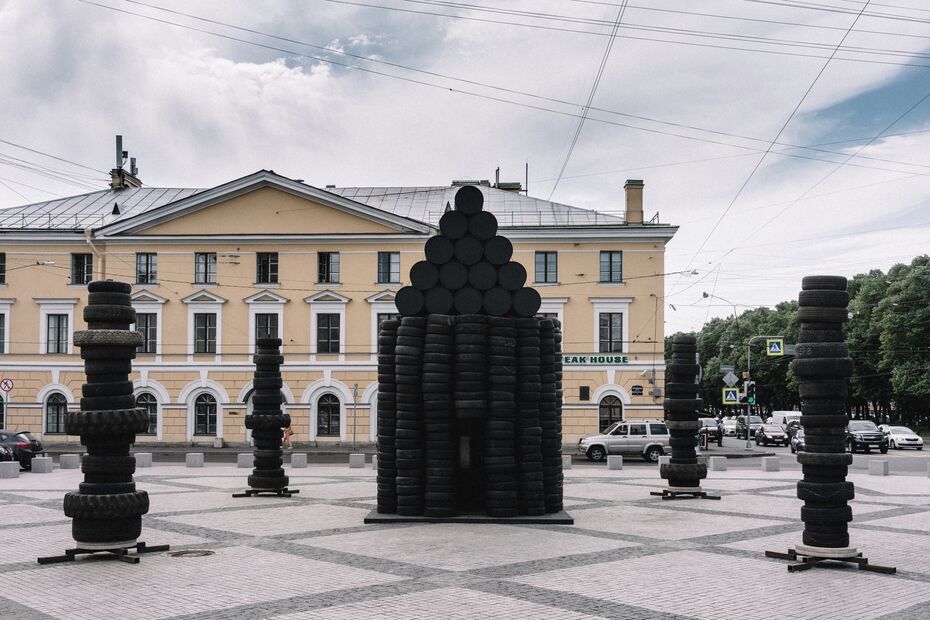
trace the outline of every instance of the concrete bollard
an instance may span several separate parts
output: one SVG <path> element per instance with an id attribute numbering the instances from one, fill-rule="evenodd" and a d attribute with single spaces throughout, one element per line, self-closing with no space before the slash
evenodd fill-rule
<path id="1" fill-rule="evenodd" d="M 204 467 L 204 453 L 186 453 L 186 467 L 193 468 L 199 468 Z"/>
<path id="2" fill-rule="evenodd" d="M 254 459 L 253 453 L 237 453 L 237 468 L 252 468 Z"/>
<path id="3" fill-rule="evenodd" d="M 213 441 L 214 448 L 215 448 L 219 449 L 224 447 L 224 442 L 223 438 L 219 437 L 215 437 Z"/>
<path id="4" fill-rule="evenodd" d="M 349 453 L 349 468 L 364 468 L 365 464 L 365 453 Z"/>
<path id="5" fill-rule="evenodd" d="M 709 470 L 714 471 L 726 471 L 728 463 L 727 462 L 727 457 L 717 456 L 712 456 L 714 457 L 709 457 L 707 465 Z"/>
<path id="6" fill-rule="evenodd" d="M 930 477 L 930 463 L 928 463 L 927 468 L 927 476 Z"/>
<path id="7" fill-rule="evenodd" d="M 76 454 L 61 454 L 59 461 L 60 469 L 78 469 L 80 466 L 80 455 Z"/>
<path id="8" fill-rule="evenodd" d="M 562 470 L 568 470 L 572 468 L 572 459 L 571 455 L 562 455 Z"/>
<path id="9" fill-rule="evenodd" d="M 371 466 L 373 470 L 377 470 L 378 468 L 378 458 L 377 454 L 372 456 Z"/>
<path id="10" fill-rule="evenodd" d="M 31 462 L 31 469 L 33 473 L 51 473 L 53 469 L 53 461 L 52 457 L 34 457 Z"/>
<path id="11" fill-rule="evenodd" d="M 290 464 L 292 468 L 307 468 L 308 462 L 308 455 L 305 453 L 292 453 L 290 459 Z"/>
<path id="12" fill-rule="evenodd" d="M 148 468 L 152 467 L 152 453 L 135 453 L 136 463 L 136 468 Z"/>
<path id="13" fill-rule="evenodd" d="M 18 461 L 12 461 L 8 462 L 0 462 L 0 479 L 13 478 L 18 478 L 20 471 L 20 465 Z"/>
<path id="14" fill-rule="evenodd" d="M 658 464 L 660 468 L 663 464 L 669 464 L 670 462 L 671 456 L 669 455 L 663 455 L 659 457 Z"/>
<path id="15" fill-rule="evenodd" d="M 623 459 L 622 455 L 608 455 L 607 460 L 608 470 L 623 470 Z"/>
<path id="16" fill-rule="evenodd" d="M 889 461 L 884 459 L 871 459 L 869 462 L 869 475 L 882 476 L 888 476 L 890 471 L 889 466 Z"/>
<path id="17" fill-rule="evenodd" d="M 778 457 L 762 457 L 762 463 L 761 467 L 763 472 L 776 472 L 780 471 L 780 462 Z"/>

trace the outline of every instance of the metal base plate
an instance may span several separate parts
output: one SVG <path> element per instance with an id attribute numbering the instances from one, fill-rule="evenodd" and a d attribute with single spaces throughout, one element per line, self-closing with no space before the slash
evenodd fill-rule
<path id="1" fill-rule="evenodd" d="M 123 543 L 79 543 L 85 546 L 77 548 L 65 550 L 65 554 L 60 556 L 52 556 L 36 558 L 39 564 L 49 564 L 76 561 L 78 555 L 107 554 L 99 557 L 114 559 L 127 563 L 134 564 L 139 563 L 139 554 L 166 551 L 170 549 L 170 545 L 147 546 L 145 542 L 135 542 L 126 547 L 122 546 L 115 546 Z M 88 548 L 89 544 L 98 545 L 108 545 L 104 548 Z M 135 549 L 136 555 L 130 555 L 129 551 Z"/>
<path id="2" fill-rule="evenodd" d="M 649 493 L 654 496 L 661 496 L 663 500 L 688 499 L 699 499 L 720 500 L 722 497 L 709 494 L 700 489 L 702 487 L 670 487 L 659 491 L 653 491 Z"/>
<path id="3" fill-rule="evenodd" d="M 247 489 L 240 493 L 231 494 L 233 498 L 260 496 L 271 496 L 284 497 L 288 498 L 295 494 L 297 494 L 301 491 L 285 488 L 281 489 Z"/>
<path id="4" fill-rule="evenodd" d="M 786 552 L 765 551 L 765 557 L 783 559 L 799 563 L 787 565 L 787 571 L 792 572 L 801 572 L 817 567 L 829 567 L 844 563 L 857 565 L 860 570 L 889 574 L 895 574 L 897 568 L 870 564 L 868 559 L 863 557 L 861 553 L 852 548 L 836 549 L 826 549 L 834 554 L 838 555 L 840 551 L 852 550 L 855 554 L 844 557 L 825 557 L 821 555 L 811 555 L 801 552 L 801 548 L 809 550 L 816 550 L 824 548 L 799 545 L 794 549 L 790 549 Z"/>
<path id="5" fill-rule="evenodd" d="M 477 514 L 445 517 L 405 516 L 394 514 L 379 513 L 373 509 L 364 519 L 364 524 L 393 523 L 460 523 L 483 524 L 539 524 L 562 525 L 574 525 L 574 520 L 566 511 L 535 516 L 529 516 L 523 515 L 515 517 L 491 517 L 487 515 Z"/>

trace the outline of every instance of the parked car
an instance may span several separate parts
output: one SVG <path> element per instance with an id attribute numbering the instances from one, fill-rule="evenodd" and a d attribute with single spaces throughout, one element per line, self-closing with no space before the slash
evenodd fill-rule
<path id="1" fill-rule="evenodd" d="M 763 420 L 760 416 L 750 415 L 749 418 L 749 433 L 750 437 L 753 437 L 758 429 L 762 426 Z M 746 425 L 745 416 L 737 416 L 736 427 L 736 437 L 739 439 L 746 439 Z"/>
<path id="2" fill-rule="evenodd" d="M 768 418 L 767 423 L 780 425 L 785 430 L 787 430 L 788 425 L 792 422 L 800 423 L 801 412 L 797 411 L 773 411 L 771 416 Z"/>
<path id="3" fill-rule="evenodd" d="M 19 461 L 21 467 L 27 470 L 31 470 L 31 461 L 34 456 L 43 456 L 45 452 L 41 442 L 33 437 L 29 431 L 20 431 L 0 430 L 0 443 L 10 448 L 13 453 L 14 459 Z"/>
<path id="4" fill-rule="evenodd" d="M 726 418 L 723 420 L 724 428 L 724 436 L 736 436 L 736 422 L 735 418 Z"/>
<path id="5" fill-rule="evenodd" d="M 780 424 L 764 424 L 755 432 L 755 441 L 756 445 L 761 445 L 766 446 L 770 444 L 777 445 L 781 444 L 787 447 L 790 443 L 790 439 Z"/>
<path id="6" fill-rule="evenodd" d="M 4 444 L 0 444 L 0 462 L 5 462 L 14 460 L 13 450 Z"/>
<path id="7" fill-rule="evenodd" d="M 606 460 L 607 455 L 638 455 L 651 462 L 657 462 L 660 456 L 670 449 L 668 428 L 664 422 L 652 420 L 618 421 L 604 430 L 601 434 L 579 439 L 577 449 L 590 460 L 596 462 Z"/>
<path id="8" fill-rule="evenodd" d="M 874 448 L 879 449 L 882 454 L 887 453 L 888 449 L 888 440 L 882 432 L 873 422 L 866 420 L 850 420 L 847 426 L 846 433 L 846 450 L 853 453 L 860 449 L 867 453 Z"/>
<path id="9" fill-rule="evenodd" d="M 699 420 L 702 424 L 702 428 L 698 431 L 708 435 L 708 444 L 717 442 L 718 436 L 717 420 L 714 418 L 705 418 L 699 418 Z"/>
<path id="10" fill-rule="evenodd" d="M 879 425 L 879 429 L 883 432 L 888 441 L 888 447 L 894 449 L 915 448 L 922 451 L 923 445 L 923 439 L 908 427 L 901 426 Z"/>
<path id="11" fill-rule="evenodd" d="M 805 436 L 803 428 L 798 428 L 791 438 L 790 441 L 790 449 L 792 453 L 795 453 L 805 451 Z"/>

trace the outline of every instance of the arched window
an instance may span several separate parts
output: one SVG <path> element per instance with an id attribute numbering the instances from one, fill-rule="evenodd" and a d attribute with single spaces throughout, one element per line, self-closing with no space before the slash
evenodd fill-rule
<path id="1" fill-rule="evenodd" d="M 599 427 L 600 431 L 604 431 L 609 425 L 623 419 L 623 408 L 621 400 L 617 397 L 613 395 L 607 395 L 600 401 L 599 408 Z"/>
<path id="2" fill-rule="evenodd" d="M 6 428 L 5 419 L 5 403 L 2 397 L 0 397 L 0 428 Z"/>
<path id="3" fill-rule="evenodd" d="M 156 397 L 149 393 L 143 392 L 138 395 L 136 399 L 136 407 L 145 409 L 147 411 L 149 418 L 149 425 L 146 434 L 153 435 L 157 433 L 157 425 L 158 407 Z"/>
<path id="4" fill-rule="evenodd" d="M 61 434 L 65 433 L 65 419 L 67 411 L 67 400 L 61 393 L 55 392 L 48 396 L 46 403 L 46 434 Z"/>
<path id="5" fill-rule="evenodd" d="M 195 399 L 195 435 L 216 435 L 217 431 L 217 405 L 216 400 L 210 393 L 202 393 Z"/>
<path id="6" fill-rule="evenodd" d="M 324 394 L 319 399 L 317 405 L 317 436 L 324 437 L 340 437 L 340 403 L 337 397 L 331 394 Z"/>

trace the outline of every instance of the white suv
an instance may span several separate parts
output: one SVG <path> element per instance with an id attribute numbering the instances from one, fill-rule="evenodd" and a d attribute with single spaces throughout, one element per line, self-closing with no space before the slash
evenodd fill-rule
<path id="1" fill-rule="evenodd" d="M 586 455 L 590 461 L 605 461 L 608 454 L 639 455 L 648 461 L 657 462 L 660 456 L 670 451 L 669 432 L 665 422 L 654 420 L 631 420 L 613 423 L 601 434 L 580 439 L 577 447 L 579 452 Z"/>

